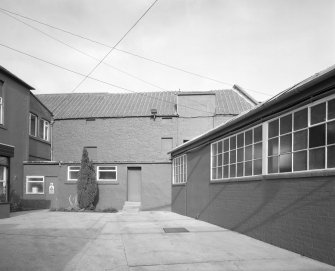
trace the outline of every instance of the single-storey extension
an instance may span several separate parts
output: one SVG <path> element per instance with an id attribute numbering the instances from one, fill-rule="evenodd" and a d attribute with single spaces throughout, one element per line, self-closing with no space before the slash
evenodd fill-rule
<path id="1" fill-rule="evenodd" d="M 171 153 L 173 161 L 172 211 L 209 222 L 250 236 L 275 245 L 330 264 L 335 265 L 334 245 L 335 241 L 335 90 L 335 67 L 333 66 L 312 76 L 243 114 L 175 148 Z"/>

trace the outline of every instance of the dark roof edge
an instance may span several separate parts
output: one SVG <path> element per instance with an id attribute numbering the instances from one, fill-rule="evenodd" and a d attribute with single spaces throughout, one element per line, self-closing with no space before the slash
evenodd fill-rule
<path id="1" fill-rule="evenodd" d="M 13 79 L 22 85 L 26 87 L 30 90 L 35 90 L 35 89 L 21 79 L 14 74 L 8 70 L 1 66 L 0 67 L 0 71 L 4 72 L 5 74 Z"/>
<path id="2" fill-rule="evenodd" d="M 238 124 L 238 122 L 242 121 L 259 113 L 265 110 L 270 108 L 275 104 L 284 101 L 305 90 L 311 87 L 316 85 L 321 82 L 335 76 L 335 66 L 323 73 L 321 72 L 314 75 L 317 76 L 309 81 L 310 77 L 288 89 L 283 91 L 281 94 L 277 95 L 265 102 L 246 112 L 211 130 L 194 138 L 187 142 L 175 148 L 168 153 L 173 155 L 197 146 L 201 144 L 201 141 L 205 140 L 208 137 L 220 131 L 228 128 L 234 125 Z"/>
<path id="3" fill-rule="evenodd" d="M 236 84 L 234 84 L 233 87 L 233 89 L 237 90 L 242 96 L 246 98 L 253 103 L 255 104 L 253 105 L 257 105 L 259 104 L 251 95 L 246 92 L 243 88 Z"/>

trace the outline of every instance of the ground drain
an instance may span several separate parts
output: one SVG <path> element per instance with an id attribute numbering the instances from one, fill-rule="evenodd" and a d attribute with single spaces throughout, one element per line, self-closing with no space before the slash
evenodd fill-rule
<path id="1" fill-rule="evenodd" d="M 167 233 L 176 233 L 189 232 L 186 228 L 180 227 L 176 227 L 178 228 L 163 228 L 164 232 Z"/>

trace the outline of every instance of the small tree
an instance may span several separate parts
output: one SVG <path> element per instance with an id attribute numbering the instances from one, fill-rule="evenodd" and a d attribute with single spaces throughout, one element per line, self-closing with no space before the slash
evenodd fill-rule
<path id="1" fill-rule="evenodd" d="M 84 209 L 95 209 L 94 202 L 98 192 L 98 188 L 96 180 L 96 176 L 93 164 L 89 159 L 87 150 L 84 147 L 81 162 L 81 166 L 78 179 L 77 186 L 77 191 L 79 208 Z"/>

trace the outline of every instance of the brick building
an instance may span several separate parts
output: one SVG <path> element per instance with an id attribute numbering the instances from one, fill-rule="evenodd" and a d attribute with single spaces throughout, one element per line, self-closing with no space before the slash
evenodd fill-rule
<path id="1" fill-rule="evenodd" d="M 171 153 L 173 160 L 172 211 L 209 222 L 250 236 L 275 245 L 330 264 L 335 265 L 334 245 L 335 241 L 335 116 L 335 66 L 308 78 L 264 103 L 237 117 L 175 148 Z"/>
<path id="2" fill-rule="evenodd" d="M 83 148 L 87 149 L 95 165 L 99 188 L 99 200 L 97 208 L 102 209 L 112 207 L 121 209 L 126 201 L 134 201 L 141 202 L 142 210 L 150 210 L 169 209 L 171 204 L 171 162 L 166 152 L 197 135 L 222 123 L 236 115 L 255 106 L 256 102 L 237 86 L 232 89 L 202 92 L 165 92 L 121 94 L 99 93 L 61 94 L 52 94 L 38 95 L 39 99 L 50 108 L 54 115 L 52 142 L 52 162 L 26 162 L 25 167 L 25 176 L 44 176 L 45 186 L 49 187 L 51 182 L 55 189 L 55 195 L 45 194 L 28 195 L 32 199 L 51 200 L 53 208 L 69 207 L 69 197 L 76 194 L 76 181 Z"/>
<path id="3" fill-rule="evenodd" d="M 35 191 L 39 192 L 43 189 L 40 182 L 34 179 L 29 179 L 26 187 L 24 183 L 23 161 L 44 160 L 50 160 L 50 152 L 51 148 L 50 137 L 50 123 L 52 115 L 50 111 L 30 92 L 33 88 L 16 76 L 4 68 L 0 66 L 0 200 L 1 208 L 6 209 L 8 215 L 8 201 L 21 200 L 25 195 Z"/>

